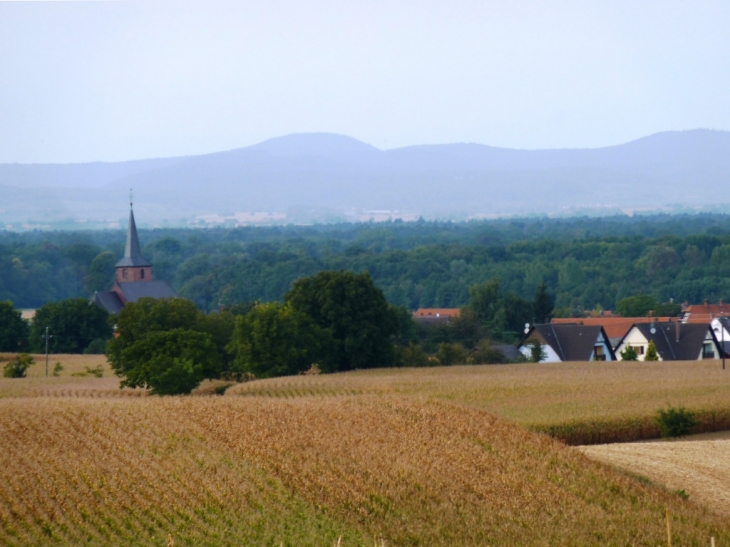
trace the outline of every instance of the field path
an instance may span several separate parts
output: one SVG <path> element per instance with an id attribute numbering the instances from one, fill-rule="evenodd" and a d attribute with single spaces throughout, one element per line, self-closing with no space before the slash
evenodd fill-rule
<path id="1" fill-rule="evenodd" d="M 632 443 L 622 443 L 577 447 L 581 451 L 588 456 L 595 459 L 647 477 L 654 482 L 663 484 L 672 491 L 683 490 L 694 500 L 723 515 L 730 515 L 730 432 L 724 432 L 717 434 L 699 435 L 681 440 Z"/>

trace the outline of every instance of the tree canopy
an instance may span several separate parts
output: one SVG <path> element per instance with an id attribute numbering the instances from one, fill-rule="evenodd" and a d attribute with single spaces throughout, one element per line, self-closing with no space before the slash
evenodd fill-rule
<path id="1" fill-rule="evenodd" d="M 376 287 L 368 273 L 355 273 L 348 271 L 326 271 L 295 281 L 284 300 L 293 310 L 310 318 L 314 324 L 327 331 L 332 339 L 327 358 L 326 368 L 340 371 L 362 368 L 385 367 L 393 365 L 395 356 L 392 339 L 398 332 L 398 318 L 387 302 L 381 290 Z"/>
<path id="2" fill-rule="evenodd" d="M 260 378 L 295 374 L 309 369 L 314 365 L 320 365 L 320 361 L 327 358 L 327 352 L 332 343 L 330 332 L 316 325 L 307 315 L 297 311 L 289 304 L 267 303 L 257 305 L 247 314 L 236 318 L 235 330 L 229 348 L 235 354 L 234 369 L 241 372 L 249 372 Z"/>
<path id="3" fill-rule="evenodd" d="M 28 347 L 28 324 L 22 319 L 20 310 L 15 309 L 12 302 L 8 301 L 0 302 L 0 351 L 9 352 L 15 352 L 22 351 Z"/>
<path id="4" fill-rule="evenodd" d="M 45 304 L 37 310 L 29 332 L 29 338 L 32 351 L 39 353 L 45 352 L 46 342 L 44 337 L 48 326 L 51 337 L 48 346 L 51 353 L 81 353 L 95 340 L 106 340 L 111 336 L 112 330 L 108 322 L 109 313 L 84 298 L 75 298 Z"/>
<path id="5" fill-rule="evenodd" d="M 122 377 L 121 386 L 150 388 L 152 393 L 163 395 L 189 393 L 204 379 L 217 377 L 222 369 L 221 348 L 217 347 L 211 334 L 206 331 L 206 316 L 197 310 L 193 303 L 182 298 L 164 299 L 142 298 L 136 302 L 128 304 L 113 318 L 116 322 L 116 336 L 107 343 L 107 353 L 110 364 L 117 375 Z"/>

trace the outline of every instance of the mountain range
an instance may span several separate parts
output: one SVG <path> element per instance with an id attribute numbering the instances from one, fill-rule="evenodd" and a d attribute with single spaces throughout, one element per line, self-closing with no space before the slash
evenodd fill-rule
<path id="1" fill-rule="evenodd" d="M 272 139 L 249 147 L 204 155 L 110 163 L 56 164 L 0 164 L 0 227 L 49 226 L 64 222 L 85 222 L 111 225 L 125 218 L 129 189 L 133 187 L 140 224 L 195 224 L 224 221 L 237 223 L 266 222 L 291 223 L 374 218 L 470 218 L 483 216 L 657 210 L 724 209 L 730 204 L 730 132 L 707 130 L 662 132 L 621 145 L 592 149 L 517 150 L 476 144 L 424 145 L 382 150 L 347 136 L 323 133 L 296 134 Z"/>

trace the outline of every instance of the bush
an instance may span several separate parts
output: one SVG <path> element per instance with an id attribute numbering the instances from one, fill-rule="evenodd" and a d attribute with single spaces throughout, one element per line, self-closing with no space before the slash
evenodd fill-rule
<path id="1" fill-rule="evenodd" d="M 531 338 L 524 343 L 530 348 L 530 354 L 529 361 L 532 362 L 538 363 L 547 359 L 547 354 L 543 346 L 540 341 L 534 338 Z"/>
<path id="2" fill-rule="evenodd" d="M 63 364 L 62 366 L 61 362 L 56 362 L 53 369 L 52 374 L 55 378 L 56 377 L 60 376 L 60 374 L 64 369 Z"/>
<path id="3" fill-rule="evenodd" d="M 107 342 L 103 339 L 98 338 L 94 340 L 84 349 L 83 354 L 94 354 L 101 355 L 105 354 L 106 350 L 106 346 Z"/>
<path id="4" fill-rule="evenodd" d="M 656 347 L 653 340 L 651 340 L 648 345 L 647 351 L 644 360 L 647 361 L 659 361 L 659 356 Z"/>
<path id="5" fill-rule="evenodd" d="M 4 377 L 9 378 L 22 378 L 26 376 L 28 368 L 35 363 L 33 357 L 26 353 L 23 353 L 18 355 L 6 363 L 4 367 Z"/>
<path id="6" fill-rule="evenodd" d="M 408 346 L 402 347 L 396 347 L 397 366 L 408 367 L 423 367 L 432 366 L 427 354 L 423 349 L 421 345 L 410 342 Z"/>
<path id="7" fill-rule="evenodd" d="M 624 350 L 620 352 L 620 356 L 622 361 L 638 361 L 638 355 L 636 351 L 632 346 L 628 345 Z"/>
<path id="8" fill-rule="evenodd" d="M 461 344 L 442 343 L 438 345 L 438 349 L 435 356 L 441 365 L 446 366 L 457 364 L 462 364 L 466 362 L 467 354 L 464 348 Z"/>
<path id="9" fill-rule="evenodd" d="M 493 347 L 491 340 L 483 339 L 478 344 L 474 351 L 472 352 L 471 357 L 475 364 L 503 364 L 509 362 L 502 351 Z"/>
<path id="10" fill-rule="evenodd" d="M 693 413 L 681 407 L 675 408 L 670 406 L 665 410 L 660 410 L 656 415 L 655 420 L 658 427 L 663 438 L 674 438 L 687 435 L 698 423 Z"/>

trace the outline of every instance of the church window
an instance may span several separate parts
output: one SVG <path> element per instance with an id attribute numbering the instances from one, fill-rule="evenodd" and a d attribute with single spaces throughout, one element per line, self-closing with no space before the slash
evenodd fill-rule
<path id="1" fill-rule="evenodd" d="M 124 280 L 128 279 L 128 271 L 127 269 L 123 269 L 122 276 Z"/>
<path id="2" fill-rule="evenodd" d="M 143 279 L 145 278 L 145 271 L 143 267 L 140 272 L 140 278 Z"/>

